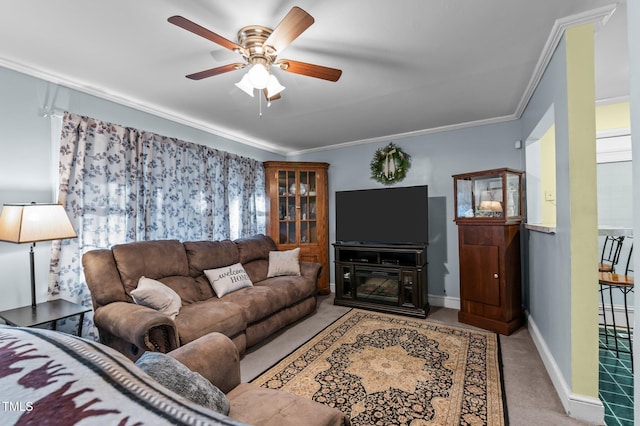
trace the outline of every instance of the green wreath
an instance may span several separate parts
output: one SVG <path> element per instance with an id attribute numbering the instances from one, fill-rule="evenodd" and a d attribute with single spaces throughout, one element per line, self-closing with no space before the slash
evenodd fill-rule
<path id="1" fill-rule="evenodd" d="M 411 165 L 410 161 L 411 157 L 394 144 L 391 141 L 386 147 L 378 149 L 375 153 L 373 159 L 370 164 L 372 174 L 371 178 L 386 185 L 390 185 L 403 180 L 406 176 L 407 172 Z"/>

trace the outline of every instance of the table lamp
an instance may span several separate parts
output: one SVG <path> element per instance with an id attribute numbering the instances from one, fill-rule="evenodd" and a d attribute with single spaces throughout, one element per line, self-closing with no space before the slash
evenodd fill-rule
<path id="1" fill-rule="evenodd" d="M 484 210 L 496 212 L 502 212 L 502 206 L 500 202 L 498 201 L 482 201 L 480 205 L 480 210 Z"/>
<path id="2" fill-rule="evenodd" d="M 35 270 L 34 263 L 34 248 L 36 242 L 47 241 L 78 237 L 63 206 L 59 204 L 32 204 L 4 204 L 0 216 L 0 241 L 16 243 L 31 243 L 30 254 L 31 294 L 32 308 L 36 308 Z"/>

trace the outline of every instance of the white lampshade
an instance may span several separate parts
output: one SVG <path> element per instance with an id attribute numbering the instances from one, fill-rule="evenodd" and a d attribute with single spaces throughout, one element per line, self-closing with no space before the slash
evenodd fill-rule
<path id="1" fill-rule="evenodd" d="M 249 79 L 249 78 L 248 74 L 246 74 L 242 77 L 241 81 L 235 84 L 236 86 L 252 97 L 254 97 L 254 88 Z"/>
<path id="2" fill-rule="evenodd" d="M 502 212 L 502 206 L 500 202 L 498 201 L 482 201 L 480 205 L 480 210 L 492 211 L 497 212 Z"/>
<path id="3" fill-rule="evenodd" d="M 250 82 L 254 88 L 259 89 L 263 89 L 267 86 L 270 74 L 266 67 L 260 63 L 255 63 L 247 73 Z"/>
<path id="4" fill-rule="evenodd" d="M 272 74 L 269 77 L 268 82 L 266 87 L 267 91 L 267 98 L 270 98 L 276 95 L 281 92 L 286 88 L 280 84 L 276 77 Z"/>
<path id="5" fill-rule="evenodd" d="M 4 204 L 0 216 L 0 240 L 15 243 L 32 243 L 30 249 L 31 307 L 36 309 L 36 291 L 34 257 L 34 247 L 36 242 L 73 238 L 78 237 L 63 206 L 58 204 L 32 204 Z"/>
<path id="6" fill-rule="evenodd" d="M 70 238 L 76 238 L 77 235 L 63 206 L 58 204 L 5 204 L 0 215 L 0 240 L 15 243 L 30 243 Z"/>

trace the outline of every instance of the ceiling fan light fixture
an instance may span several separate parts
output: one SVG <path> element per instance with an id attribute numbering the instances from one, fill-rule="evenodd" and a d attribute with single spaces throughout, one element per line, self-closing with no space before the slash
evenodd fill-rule
<path id="1" fill-rule="evenodd" d="M 230 40 L 190 20 L 178 15 L 169 17 L 168 22 L 201 37 L 213 42 L 242 56 L 244 61 L 229 64 L 186 75 L 188 79 L 199 80 L 247 67 L 247 71 L 239 82 L 235 85 L 250 96 L 254 98 L 254 89 L 261 90 L 269 102 L 280 98 L 280 92 L 285 89 L 271 73 L 271 67 L 276 66 L 287 72 L 335 82 L 340 78 L 341 70 L 303 62 L 286 59 L 275 60 L 279 53 L 314 23 L 314 17 L 295 5 L 274 29 L 258 25 L 252 25 L 241 28 L 237 34 L 237 43 Z"/>
<path id="2" fill-rule="evenodd" d="M 267 98 L 271 98 L 281 92 L 285 89 L 285 86 L 281 85 L 277 79 L 273 74 L 270 74 L 266 88 L 267 90 Z"/>
<path id="3" fill-rule="evenodd" d="M 263 89 L 267 86 L 269 79 L 270 73 L 264 65 L 260 63 L 255 63 L 247 73 L 250 82 L 254 88 L 259 89 Z"/>
<path id="4" fill-rule="evenodd" d="M 248 73 L 246 73 L 238 83 L 235 83 L 236 86 L 246 93 L 252 97 L 254 97 L 254 88 L 250 80 Z"/>

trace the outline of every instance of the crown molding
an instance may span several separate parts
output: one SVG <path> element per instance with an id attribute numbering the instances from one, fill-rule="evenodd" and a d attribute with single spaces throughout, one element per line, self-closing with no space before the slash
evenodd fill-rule
<path id="1" fill-rule="evenodd" d="M 571 27 L 587 23 L 594 23 L 596 32 L 603 27 L 616 10 L 617 4 L 611 4 L 602 7 L 556 20 L 535 67 L 534 71 L 514 113 L 506 116 L 402 133 L 367 139 L 351 141 L 307 150 L 289 151 L 286 147 L 278 146 L 263 140 L 243 137 L 229 130 L 214 127 L 203 122 L 192 119 L 155 105 L 143 104 L 124 95 L 106 92 L 101 89 L 74 81 L 66 77 L 54 74 L 0 57 L 0 66 L 16 71 L 62 86 L 131 108 L 190 127 L 259 149 L 276 154 L 289 157 L 359 145 L 400 139 L 484 125 L 493 124 L 519 119 L 523 113 L 542 77 L 554 53 L 566 30 Z M 603 104 L 616 102 L 604 100 Z"/>
<path id="2" fill-rule="evenodd" d="M 594 23 L 594 30 L 597 31 L 601 29 L 616 10 L 617 4 L 611 4 L 602 7 L 556 20 L 534 70 L 533 74 L 524 92 L 520 102 L 514 114 L 516 117 L 521 117 L 535 90 L 540 82 L 545 71 L 558 45 L 567 29 L 576 26 L 588 23 Z"/>
<path id="3" fill-rule="evenodd" d="M 606 23 L 615 11 L 617 4 L 611 4 L 602 7 L 556 20 L 535 67 L 533 74 L 514 113 L 507 116 L 440 127 L 390 135 L 376 138 L 354 141 L 306 150 L 287 152 L 288 157 L 364 144 L 394 140 L 411 137 L 484 125 L 516 120 L 520 118 L 534 93 L 558 45 L 567 29 L 576 26 L 588 23 L 594 23 L 595 31 L 599 31 Z M 611 103 L 628 101 L 628 97 L 624 100 L 620 98 L 604 102 Z"/>
<path id="4" fill-rule="evenodd" d="M 357 140 L 321 147 L 304 150 L 288 152 L 287 157 L 289 157 L 318 152 L 372 143 L 387 142 L 394 140 L 402 139 L 430 134 L 445 132 L 486 125 L 501 123 L 515 120 L 520 118 L 514 115 L 507 115 L 509 116 L 496 117 L 488 119 L 474 121 L 420 130 L 383 136 L 367 139 Z"/>
<path id="5" fill-rule="evenodd" d="M 596 106 L 601 106 L 620 103 L 628 102 L 630 101 L 630 97 L 631 96 L 627 95 L 626 96 L 622 96 L 611 98 L 596 100 Z"/>
<path id="6" fill-rule="evenodd" d="M 83 84 L 60 75 L 55 74 L 4 58 L 0 57 L 0 66 L 55 84 L 125 106 L 183 125 L 259 149 L 285 156 L 288 152 L 284 148 L 269 143 L 265 141 L 241 137 L 234 133 L 184 116 L 151 104 L 142 104 L 129 97 L 114 93 L 110 93 L 96 87 Z"/>

